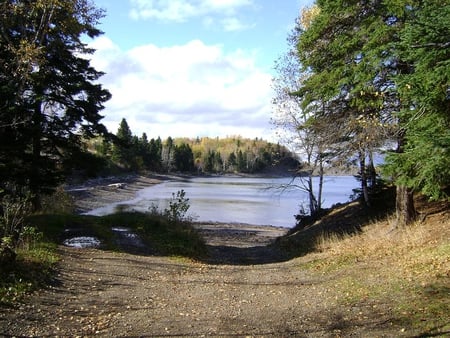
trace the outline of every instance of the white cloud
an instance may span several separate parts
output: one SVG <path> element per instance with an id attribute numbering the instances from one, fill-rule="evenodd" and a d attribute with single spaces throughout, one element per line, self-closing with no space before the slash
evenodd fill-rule
<path id="1" fill-rule="evenodd" d="M 228 17 L 221 20 L 221 21 L 223 29 L 228 32 L 239 31 L 241 31 L 255 27 L 255 25 L 249 25 L 242 22 L 242 21 L 235 17 Z"/>
<path id="2" fill-rule="evenodd" d="M 255 53 L 239 50 L 227 54 L 221 45 L 207 45 L 197 39 L 182 45 L 167 47 L 159 47 L 151 44 L 136 47 L 128 51 L 122 51 L 106 37 L 101 37 L 91 44 L 97 50 L 92 59 L 92 65 L 97 69 L 107 73 L 100 81 L 111 91 L 113 97 L 106 105 L 104 122 L 110 131 L 115 132 L 121 119 L 125 117 L 134 133 L 138 135 L 145 131 L 149 137 L 171 137 L 221 136 L 241 134 L 246 137 L 268 137 L 272 93 L 271 88 L 271 75 L 257 68 L 255 64 Z"/>
<path id="3" fill-rule="evenodd" d="M 130 0 L 131 8 L 130 13 L 130 17 L 136 20 L 143 19 L 155 19 L 165 21 L 184 22 L 192 19 L 203 18 L 203 22 L 206 27 L 211 27 L 215 23 L 220 23 L 225 31 L 238 31 L 251 28 L 253 25 L 245 23 L 237 17 L 238 10 L 247 7 L 253 6 L 253 0 Z"/>

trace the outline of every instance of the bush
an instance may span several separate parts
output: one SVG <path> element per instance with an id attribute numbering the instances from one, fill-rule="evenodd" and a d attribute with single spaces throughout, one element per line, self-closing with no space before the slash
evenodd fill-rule
<path id="1" fill-rule="evenodd" d="M 163 215 L 167 217 L 169 221 L 176 222 L 187 222 L 192 221 L 190 217 L 186 215 L 190 207 L 189 199 L 185 197 L 187 195 L 183 189 L 176 193 L 172 193 L 172 198 L 169 203 L 169 207 L 165 209 Z"/>
<path id="2" fill-rule="evenodd" d="M 2 213 L 0 216 L 0 244 L 2 248 L 9 247 L 12 249 L 16 247 L 22 237 L 23 231 L 26 226 L 26 217 L 30 215 L 32 208 L 31 202 L 29 198 L 15 197 L 6 194 L 1 201 L 1 207 Z"/>
<path id="3" fill-rule="evenodd" d="M 69 214 L 73 213 L 75 211 L 74 202 L 73 198 L 66 192 L 64 190 L 62 186 L 61 186 L 56 189 L 54 193 L 50 195 L 43 196 L 41 203 L 42 207 L 42 211 L 47 214 L 56 214 L 60 213 Z"/>

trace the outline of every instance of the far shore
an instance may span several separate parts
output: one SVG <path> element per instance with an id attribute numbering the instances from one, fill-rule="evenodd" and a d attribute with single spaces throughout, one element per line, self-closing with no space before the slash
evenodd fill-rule
<path id="1" fill-rule="evenodd" d="M 155 174 L 143 175 L 132 174 L 128 175 L 114 176 L 102 178 L 90 179 L 78 184 L 68 185 L 65 190 L 74 198 L 76 213 L 83 213 L 105 206 L 109 204 L 116 203 L 133 199 L 138 191 L 145 188 L 162 182 L 169 179 L 173 179 L 176 177 Z"/>

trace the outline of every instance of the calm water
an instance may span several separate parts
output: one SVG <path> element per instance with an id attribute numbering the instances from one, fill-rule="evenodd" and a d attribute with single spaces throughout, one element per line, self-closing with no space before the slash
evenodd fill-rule
<path id="1" fill-rule="evenodd" d="M 252 178 L 230 177 L 210 177 L 206 178 L 194 178 L 182 181 L 167 181 L 138 191 L 134 200 L 113 204 L 87 212 L 93 215 L 104 215 L 114 212 L 119 204 L 126 209 L 142 211 L 148 211 L 152 205 L 157 205 L 161 211 L 166 207 L 173 194 L 182 189 L 186 192 L 186 198 L 189 198 L 190 208 L 188 212 L 197 221 L 206 221 L 240 223 L 289 227 L 293 227 L 295 223 L 294 215 L 298 213 L 300 204 L 304 203 L 307 208 L 307 194 L 299 189 L 293 187 L 286 189 L 279 188 L 290 182 L 291 178 Z M 328 207 L 336 203 L 348 201 L 353 189 L 359 185 L 353 176 L 332 176 L 325 178 L 323 193 L 323 206 Z M 293 183 L 300 184 L 300 180 L 296 179 Z"/>

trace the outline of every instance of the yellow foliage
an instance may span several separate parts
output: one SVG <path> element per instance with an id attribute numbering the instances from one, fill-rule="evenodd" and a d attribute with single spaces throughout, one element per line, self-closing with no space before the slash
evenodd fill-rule
<path id="1" fill-rule="evenodd" d="M 320 13 L 320 8 L 316 5 L 314 5 L 310 7 L 305 7 L 301 10 L 300 17 L 300 22 L 303 28 L 303 29 L 307 30 L 311 25 L 313 21 Z"/>

